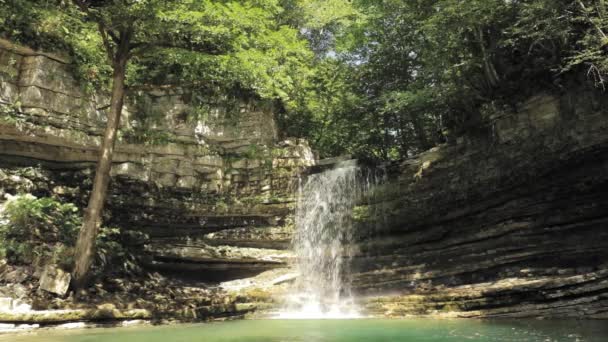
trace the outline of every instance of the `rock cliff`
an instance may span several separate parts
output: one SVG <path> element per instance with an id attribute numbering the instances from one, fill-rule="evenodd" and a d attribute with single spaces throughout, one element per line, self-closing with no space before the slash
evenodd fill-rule
<path id="1" fill-rule="evenodd" d="M 357 208 L 359 224 L 359 253 L 354 259 L 354 285 L 359 292 L 367 295 L 366 307 L 372 314 L 393 316 L 412 315 L 440 315 L 464 317 L 497 317 L 608 318 L 608 137 L 608 99 L 604 93 L 578 84 L 562 94 L 541 94 L 518 106 L 516 110 L 485 117 L 480 136 L 474 139 L 461 139 L 456 146 L 442 146 L 388 168 L 389 180 L 374 193 L 369 202 Z"/>
<path id="2" fill-rule="evenodd" d="M 246 96 L 201 97 L 191 90 L 155 88 L 143 91 L 129 91 L 126 103 L 113 165 L 109 199 L 103 224 L 147 233 L 148 268 L 174 274 L 182 273 L 197 280 L 219 280 L 237 278 L 284 266 L 291 256 L 286 250 L 291 234 L 294 187 L 300 170 L 315 163 L 312 154 L 305 141 L 289 140 L 279 141 L 272 104 Z M 90 190 L 93 169 L 104 124 L 104 116 L 109 100 L 105 93 L 86 91 L 72 75 L 67 57 L 35 51 L 0 40 L 0 202 L 4 195 L 28 192 L 40 196 L 54 196 L 84 207 Z"/>
<path id="3" fill-rule="evenodd" d="M 456 145 L 445 145 L 386 168 L 387 179 L 355 210 L 357 251 L 352 260 L 354 289 L 362 296 L 367 313 L 381 316 L 436 315 L 463 317 L 547 317 L 608 318 L 608 152 L 608 100 L 604 93 L 575 84 L 561 94 L 541 94 L 512 109 L 486 116 L 475 137 L 461 138 Z M 198 281 L 226 281 L 227 286 L 236 289 L 289 282 L 297 275 L 281 272 L 292 256 L 288 250 L 293 228 L 294 192 L 299 172 L 315 163 L 306 142 L 294 140 L 279 141 L 271 104 L 247 97 L 196 99 L 191 90 L 158 88 L 129 93 L 114 162 L 109 201 L 103 218 L 107 225 L 148 233 L 146 268 Z M 85 207 L 108 100 L 104 94 L 85 92 L 71 74 L 67 58 L 0 41 L 0 202 L 5 194 L 30 193 L 39 196 L 53 196 Z M 247 302 L 230 310 L 219 311 L 222 315 L 250 310 Z M 257 300 L 273 301 L 264 289 Z M 199 313 L 219 305 L 214 302 Z M 127 292 L 138 291 L 135 283 Z M 169 286 L 160 281 L 156 288 Z M 255 279 L 238 280 L 259 274 Z"/>

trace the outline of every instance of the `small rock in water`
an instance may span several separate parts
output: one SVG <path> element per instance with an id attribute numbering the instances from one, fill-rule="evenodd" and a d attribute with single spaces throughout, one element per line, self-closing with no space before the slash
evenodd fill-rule
<path id="1" fill-rule="evenodd" d="M 117 309 L 115 305 L 111 303 L 105 303 L 97 306 L 98 309 L 101 310 L 112 311 Z"/>
<path id="2" fill-rule="evenodd" d="M 40 282 L 40 288 L 48 292 L 54 293 L 63 297 L 67 292 L 71 279 L 71 275 L 64 271 L 54 265 L 47 265 L 44 270 L 41 277 Z"/>
<path id="3" fill-rule="evenodd" d="M 58 326 L 56 327 L 59 329 L 78 329 L 87 327 L 87 324 L 84 322 L 71 322 L 69 323 L 65 323 Z"/>
<path id="4" fill-rule="evenodd" d="M 126 320 L 128 321 L 123 321 L 121 324 L 121 326 L 125 327 L 128 326 L 132 326 L 148 324 L 148 322 L 144 320 Z"/>
<path id="5" fill-rule="evenodd" d="M 0 332 L 9 332 L 14 330 L 16 326 L 15 324 L 0 323 Z"/>

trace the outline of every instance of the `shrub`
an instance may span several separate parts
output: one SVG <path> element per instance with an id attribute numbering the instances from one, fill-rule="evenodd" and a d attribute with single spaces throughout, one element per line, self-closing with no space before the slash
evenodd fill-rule
<path id="1" fill-rule="evenodd" d="M 127 274 L 140 272 L 140 268 L 138 264 L 138 258 L 143 252 L 140 247 L 148 236 L 140 232 L 134 231 L 123 231 L 118 228 L 108 228 L 102 227 L 96 241 L 96 258 L 94 271 L 101 272 L 109 269 L 113 273 L 120 273 Z"/>
<path id="2" fill-rule="evenodd" d="M 62 203 L 52 198 L 38 198 L 28 194 L 11 197 L 0 209 L 0 257 L 5 257 L 10 264 L 39 265 L 51 262 L 56 264 L 68 271 L 72 269 L 74 262 L 74 248 L 82 221 L 78 208 L 70 203 Z M 138 248 L 130 249 L 129 246 L 141 245 L 141 241 L 148 237 L 138 232 L 123 232 L 119 229 L 102 227 L 97 238 L 97 253 L 93 272 L 98 275 L 106 271 L 131 273 L 139 270 L 137 263 Z"/>
<path id="3" fill-rule="evenodd" d="M 43 260 L 52 260 L 62 266 L 72 265 L 72 251 L 81 223 L 81 219 L 78 213 L 78 208 L 72 204 L 59 202 L 51 198 L 37 198 L 31 195 L 14 196 L 6 202 L 0 216 L 0 254 L 4 255 L 9 262 L 15 264 L 37 264 Z"/>

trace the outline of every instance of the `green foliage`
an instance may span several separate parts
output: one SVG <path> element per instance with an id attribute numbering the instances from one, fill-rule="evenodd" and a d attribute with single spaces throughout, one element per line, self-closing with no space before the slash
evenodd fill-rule
<path id="1" fill-rule="evenodd" d="M 608 20 L 605 1 L 587 0 L 521 0 L 515 1 L 493 0 L 437 0 L 421 1 L 399 0 L 358 0 L 347 25 L 338 25 L 330 35 L 336 38 L 301 87 L 302 91 L 296 106 L 286 108 L 287 127 L 301 129 L 292 133 L 309 137 L 322 156 L 350 153 L 369 158 L 396 159 L 417 153 L 438 143 L 453 141 L 455 136 L 483 134 L 479 127 L 488 108 L 513 108 L 521 101 L 540 91 L 562 91 L 569 80 L 586 78 L 600 89 L 604 89 L 608 74 Z"/>
<path id="2" fill-rule="evenodd" d="M 99 274 L 104 272 L 109 273 L 114 273 L 131 274 L 140 272 L 139 259 L 143 253 L 140 245 L 149 237 L 145 234 L 137 231 L 124 231 L 118 228 L 109 228 L 103 227 L 97 237 L 96 246 L 96 254 L 95 267 L 93 271 Z"/>
<path id="3" fill-rule="evenodd" d="M 51 198 L 36 198 L 30 195 L 16 196 L 7 202 L 1 215 L 0 233 L 1 253 L 5 255 L 9 262 L 19 264 L 38 264 L 39 262 L 51 260 L 65 267 L 71 266 L 71 248 L 74 244 L 81 221 L 76 207 L 71 204 L 64 204 L 56 201 Z"/>
<path id="4" fill-rule="evenodd" d="M 347 0 L 282 0 L 281 3 L 285 11 L 281 14 L 281 20 L 290 26 L 299 28 L 300 33 L 309 43 L 312 50 L 318 58 L 322 58 L 333 52 L 339 42 L 344 38 L 341 36 L 349 32 L 346 28 L 349 28 L 364 20 L 365 16 L 353 5 L 353 1 Z"/>
<path id="5" fill-rule="evenodd" d="M 607 5 L 604 0 L 581 0 L 561 1 L 538 0 L 525 2 L 520 6 L 518 19 L 510 28 L 506 42 L 508 47 L 528 47 L 528 54 L 535 57 L 535 67 L 542 69 L 548 69 L 560 74 L 580 71 L 585 72 L 591 81 L 597 86 L 603 89 L 608 78 L 608 18 Z"/>
<path id="6" fill-rule="evenodd" d="M 11 264 L 41 265 L 53 263 L 58 265 L 66 270 L 71 270 L 73 263 L 74 246 L 80 229 L 82 220 L 77 207 L 70 203 L 62 203 L 52 198 L 37 198 L 31 195 L 19 195 L 12 198 L 4 204 L 4 208 L 0 213 L 0 256 L 6 258 Z M 98 274 L 105 272 L 133 272 L 138 271 L 136 256 L 138 249 L 131 247 L 139 244 L 147 238 L 143 233 L 135 232 L 123 232 L 116 228 L 108 228 L 102 227 L 97 240 L 96 260 L 94 271 Z"/>
<path id="7" fill-rule="evenodd" d="M 360 150 L 374 148 L 369 142 L 374 139 L 375 132 L 369 127 L 373 125 L 368 117 L 364 115 L 361 109 L 365 106 L 363 97 L 358 94 L 355 80 L 358 71 L 351 66 L 332 59 L 319 61 L 314 70 L 314 74 L 308 79 L 298 100 L 298 105 L 295 109 L 299 115 L 291 115 L 288 119 L 290 128 L 282 128 L 295 136 L 308 136 L 315 148 L 320 151 L 322 157 L 326 157 L 344 154 L 353 154 Z"/>
<path id="8" fill-rule="evenodd" d="M 244 90 L 263 98 L 288 100 L 295 83 L 293 77 L 306 68 L 307 60 L 311 57 L 305 41 L 299 38 L 297 30 L 279 23 L 277 18 L 283 10 L 276 1 L 171 1 L 170 4 L 155 3 L 159 10 L 150 17 L 142 19 L 142 29 L 134 28 L 141 35 L 135 40 L 141 40 L 142 48 L 136 49 L 132 65 L 133 72 L 129 84 L 177 84 L 194 89 L 201 88 L 206 96 Z"/>
<path id="9" fill-rule="evenodd" d="M 101 47 L 101 37 L 97 34 L 95 25 L 91 22 L 83 22 L 83 17 L 73 6 L 69 6 L 60 1 L 2 0 L 0 4 L 0 35 L 13 41 L 24 44 L 33 48 L 70 54 L 75 63 L 71 64 L 74 69 L 74 74 L 80 81 L 85 90 L 91 91 L 100 87 L 107 87 L 111 71 Z"/>
<path id="10" fill-rule="evenodd" d="M 384 159 L 402 158 L 443 142 L 453 140 L 454 135 L 475 134 L 488 108 L 515 107 L 518 102 L 540 91 L 561 91 L 569 79 L 585 77 L 600 89 L 604 89 L 608 75 L 608 14 L 605 0 L 427 0 L 245 0 L 241 1 L 181 0 L 117 0 L 96 2 L 85 13 L 70 1 L 0 0 L 0 34 L 10 39 L 53 51 L 69 51 L 80 79 L 89 88 L 107 87 L 112 69 L 104 50 L 118 47 L 113 38 L 104 46 L 98 23 L 104 24 L 106 33 L 133 32 L 127 78 L 130 88 L 160 85 L 191 89 L 193 99 L 202 98 L 188 116 L 199 119 L 207 114 L 207 106 L 238 96 L 251 96 L 279 104 L 281 128 L 285 135 L 308 138 L 323 157 L 345 154 Z M 140 120 L 143 124 L 127 134 L 135 141 L 163 142 L 166 138 L 145 127 L 155 112 L 146 110 Z"/>
<path id="11" fill-rule="evenodd" d="M 132 58 L 128 69 L 127 83 L 132 86 L 158 84 L 162 85 L 173 84 L 195 88 L 245 89 L 264 98 L 280 98 L 286 100 L 295 85 L 294 76 L 303 73 L 311 56 L 306 40 L 301 39 L 296 28 L 281 23 L 280 18 L 285 9 L 276 1 L 239 1 L 183 0 L 105 1 L 91 5 L 85 13 L 72 1 L 1 0 L 0 5 L 0 35 L 12 40 L 50 51 L 69 52 L 73 59 L 76 74 L 89 89 L 108 87 L 112 69 L 97 22 L 103 22 L 107 34 L 112 30 L 117 37 L 120 32 L 132 31 Z M 110 36 L 110 45 L 115 45 Z"/>
<path id="12" fill-rule="evenodd" d="M 147 128 L 143 127 L 137 126 L 122 132 L 122 137 L 127 143 L 147 145 L 150 146 L 166 145 L 170 142 L 172 137 L 167 131 Z"/>

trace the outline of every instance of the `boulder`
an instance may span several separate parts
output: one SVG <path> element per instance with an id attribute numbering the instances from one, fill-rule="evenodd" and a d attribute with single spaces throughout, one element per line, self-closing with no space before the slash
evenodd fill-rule
<path id="1" fill-rule="evenodd" d="M 8 283 L 15 283 L 15 284 L 24 282 L 29 276 L 25 269 L 21 268 L 15 268 L 14 270 L 6 272 L 3 277 L 3 280 Z"/>
<path id="2" fill-rule="evenodd" d="M 47 265 L 44 270 L 40 279 L 40 289 L 62 296 L 66 295 L 71 279 L 71 275 L 54 265 Z"/>

